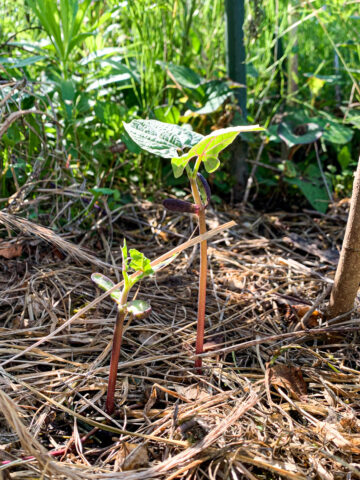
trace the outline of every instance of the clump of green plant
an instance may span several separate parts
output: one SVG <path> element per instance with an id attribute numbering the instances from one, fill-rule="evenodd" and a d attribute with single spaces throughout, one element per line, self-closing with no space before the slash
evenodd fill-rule
<path id="1" fill-rule="evenodd" d="M 127 249 L 125 239 L 121 250 L 122 254 L 122 266 L 123 286 L 122 290 L 118 289 L 114 289 L 110 294 L 111 298 L 116 302 L 118 307 L 113 339 L 106 403 L 106 412 L 111 415 L 114 411 L 114 398 L 118 366 L 123 334 L 124 321 L 127 315 L 131 315 L 135 318 L 140 319 L 147 318 L 151 312 L 151 307 L 145 300 L 138 300 L 128 301 L 128 297 L 131 289 L 135 284 L 144 278 L 151 275 L 164 264 L 158 265 L 153 269 L 149 259 L 136 249 Z M 112 290 L 115 285 L 109 278 L 100 273 L 94 273 L 91 277 L 94 282 L 101 288 L 106 291 Z M 129 275 L 129 269 L 135 270 L 135 274 Z"/>
<path id="2" fill-rule="evenodd" d="M 130 136 L 142 149 L 162 157 L 171 158 L 172 167 L 175 178 L 180 178 L 185 170 L 189 180 L 195 204 L 176 199 L 168 199 L 164 201 L 164 205 L 168 210 L 193 213 L 197 216 L 200 234 L 206 234 L 206 223 L 205 210 L 209 203 L 211 194 L 210 188 L 206 180 L 198 171 L 202 165 L 208 173 L 214 172 L 220 167 L 219 153 L 232 143 L 241 132 L 258 131 L 263 129 L 257 125 L 253 126 L 244 126 L 221 129 L 213 132 L 209 135 L 205 136 L 179 126 L 152 120 L 135 120 L 128 124 L 123 125 Z M 203 353 L 205 321 L 206 289 L 207 273 L 207 240 L 200 242 L 200 268 L 198 298 L 197 333 L 196 346 L 196 355 Z M 195 366 L 201 373 L 202 358 L 197 356 L 195 362 Z"/>

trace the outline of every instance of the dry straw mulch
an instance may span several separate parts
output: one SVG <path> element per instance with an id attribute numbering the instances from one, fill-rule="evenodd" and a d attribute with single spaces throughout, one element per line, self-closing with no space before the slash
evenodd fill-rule
<path id="1" fill-rule="evenodd" d="M 129 245 L 143 251 L 152 259 L 184 241 L 194 230 L 190 217 L 164 216 L 161 208 L 145 203 L 123 207 L 116 215 L 109 215 L 83 236 L 76 228 L 66 237 L 78 246 L 91 247 L 92 255 L 86 256 L 51 237 L 46 244 L 38 231 L 31 232 L 31 224 L 18 225 L 18 233 L 10 232 L 9 224 L 1 230 L 0 255 L 12 246 L 14 253 L 0 257 L 0 478 L 73 479 L 259 479 L 351 479 L 360 477 L 359 358 L 358 311 L 341 324 L 329 325 L 322 317 L 334 273 L 346 219 L 346 205 L 335 205 L 327 216 L 314 212 L 261 214 L 248 209 L 209 213 L 209 229 L 233 219 L 238 226 L 210 240 L 206 340 L 203 375 L 193 370 L 196 311 L 198 261 L 195 248 L 184 251 L 172 265 L 141 285 L 138 295 L 151 302 L 153 312 L 148 319 L 127 324 L 119 367 L 115 418 L 109 418 L 103 411 L 116 306 L 109 298 L 96 303 L 83 314 L 76 314 L 101 294 L 89 279 L 92 271 L 100 271 L 119 281 L 121 239 L 125 235 Z"/>

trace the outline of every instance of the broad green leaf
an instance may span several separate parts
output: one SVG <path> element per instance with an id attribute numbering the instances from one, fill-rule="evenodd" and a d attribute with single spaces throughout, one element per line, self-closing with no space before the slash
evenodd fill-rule
<path id="1" fill-rule="evenodd" d="M 340 123 L 338 121 L 335 116 L 327 114 L 326 116 L 322 117 L 314 117 L 312 120 L 320 126 L 324 131 L 323 138 L 328 142 L 341 145 L 351 142 L 354 133 L 351 128 Z"/>
<path id="2" fill-rule="evenodd" d="M 176 65 L 171 62 L 167 64 L 166 62 L 158 61 L 157 64 L 161 66 L 164 70 L 168 72 L 170 78 L 180 85 L 182 87 L 191 89 L 195 89 L 201 84 L 201 79 L 194 71 L 187 67 L 179 65 Z"/>
<path id="3" fill-rule="evenodd" d="M 209 158 L 217 158 L 220 152 L 233 142 L 239 133 L 253 131 L 261 131 L 264 129 L 256 125 L 251 126 L 241 126 L 228 128 L 217 130 L 205 137 L 193 147 L 190 150 L 187 154 L 179 158 L 173 158 L 172 161 L 173 170 L 175 178 L 177 178 L 181 176 L 185 167 L 193 157 L 201 157 L 201 160 L 206 164 Z M 210 164 L 214 165 L 214 161 L 210 159 Z"/>
<path id="4" fill-rule="evenodd" d="M 180 156 L 178 152 L 197 144 L 200 140 L 204 138 L 202 135 L 185 128 L 176 125 L 160 122 L 156 120 L 133 120 L 130 124 L 123 123 L 125 130 L 135 143 L 145 150 L 156 155 L 166 158 L 175 158 Z"/>
<path id="5" fill-rule="evenodd" d="M 296 185 L 299 187 L 303 194 L 309 202 L 316 210 L 320 212 L 325 213 L 328 207 L 329 202 L 329 198 L 319 169 L 316 165 L 311 165 L 305 170 L 304 175 L 296 178 L 285 178 L 286 181 L 291 184 Z"/>
<path id="6" fill-rule="evenodd" d="M 62 96 L 63 101 L 73 101 L 75 97 L 76 93 L 76 88 L 75 84 L 73 80 L 66 80 L 60 79 L 61 96 Z"/>
<path id="7" fill-rule="evenodd" d="M 134 300 L 127 303 L 127 308 L 128 312 L 132 314 L 134 318 L 138 319 L 142 319 L 147 318 L 150 314 L 152 309 L 149 303 L 143 300 Z"/>
<path id="8" fill-rule="evenodd" d="M 287 145 L 290 148 L 296 145 L 303 145 L 312 143 L 319 139 L 322 136 L 323 132 L 319 125 L 315 123 L 308 123 L 303 126 L 306 130 L 304 134 L 297 135 L 297 134 L 293 132 L 293 126 L 289 123 L 283 122 L 279 124 L 278 131 L 279 136 Z"/>
<path id="9" fill-rule="evenodd" d="M 199 115 L 206 115 L 214 112 L 218 110 L 220 106 L 224 103 L 227 98 L 232 95 L 233 92 L 225 82 L 219 81 L 212 81 L 202 87 L 205 89 L 205 101 L 203 105 L 200 109 L 197 109 L 193 112 Z"/>
<path id="10" fill-rule="evenodd" d="M 323 122 L 326 124 L 324 132 L 324 139 L 332 143 L 341 145 L 349 143 L 352 139 L 354 132 L 350 128 L 340 124 L 336 122 L 327 122 Z"/>
<path id="11" fill-rule="evenodd" d="M 91 279 L 102 289 L 106 291 L 109 291 L 115 284 L 109 278 L 104 275 L 100 273 L 94 273 L 91 275 Z M 113 298 L 119 305 L 121 301 L 121 292 L 120 290 L 116 290 L 110 294 L 111 298 Z"/>

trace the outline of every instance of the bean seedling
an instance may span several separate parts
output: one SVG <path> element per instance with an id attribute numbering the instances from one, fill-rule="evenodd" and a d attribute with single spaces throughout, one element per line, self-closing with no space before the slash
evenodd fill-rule
<path id="1" fill-rule="evenodd" d="M 138 300 L 128 301 L 128 296 L 132 287 L 140 280 L 154 273 L 155 269 L 163 266 L 163 264 L 153 268 L 151 267 L 149 259 L 136 249 L 128 250 L 125 240 L 121 249 L 122 257 L 122 266 L 123 286 L 122 290 L 116 289 L 110 293 L 111 298 L 117 303 L 117 315 L 113 338 L 108 386 L 106 402 L 106 412 L 111 415 L 114 410 L 114 398 L 118 366 L 123 334 L 123 327 L 125 318 L 129 314 L 138 319 L 146 318 L 151 312 L 151 307 L 145 300 Z M 101 273 L 94 273 L 91 277 L 94 282 L 101 288 L 107 292 L 116 285 L 111 280 Z M 139 274 L 137 275 L 129 275 L 130 268 Z"/>
<path id="2" fill-rule="evenodd" d="M 215 172 L 220 165 L 219 153 L 233 142 L 239 133 L 264 130 L 257 125 L 253 126 L 242 126 L 217 130 L 205 137 L 188 129 L 175 125 L 163 123 L 155 120 L 134 120 L 128 124 L 124 123 L 124 127 L 129 135 L 142 149 L 162 157 L 171 158 L 172 167 L 175 178 L 181 177 L 185 169 L 190 183 L 194 204 L 176 199 L 168 199 L 164 201 L 164 205 L 168 210 L 192 213 L 197 215 L 200 234 L 206 233 L 206 225 L 205 210 L 208 205 L 211 195 L 210 188 L 206 180 L 199 172 L 200 166 L 203 165 L 208 173 Z M 203 353 L 205 316 L 207 269 L 207 242 L 203 240 L 200 244 L 200 268 L 198 298 L 197 332 L 196 345 L 196 355 Z M 201 373 L 202 361 L 201 357 L 196 357 L 195 366 Z M 190 149 L 187 153 L 183 153 L 186 149 Z"/>

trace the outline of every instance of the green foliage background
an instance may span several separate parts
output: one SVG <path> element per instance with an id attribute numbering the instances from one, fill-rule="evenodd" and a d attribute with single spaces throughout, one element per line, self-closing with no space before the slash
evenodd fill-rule
<path id="1" fill-rule="evenodd" d="M 246 123 L 258 123 L 268 129 L 262 136 L 244 135 L 250 161 L 256 158 L 261 142 L 265 143 L 256 172 L 258 198 L 272 196 L 276 205 L 286 195 L 287 199 L 302 194 L 313 207 L 325 212 L 330 198 L 349 194 L 359 143 L 360 114 L 358 108 L 360 37 L 360 17 L 357 3 L 331 0 L 324 5 L 320 1 L 246 0 L 245 31 L 247 58 L 248 118 L 244 120 L 233 99 L 234 85 L 226 77 L 224 1 L 220 0 L 103 1 L 78 0 L 1 0 L 0 7 L 2 21 L 0 29 L 1 121 L 3 125 L 12 112 L 35 108 L 45 114 L 27 114 L 11 124 L 0 140 L 1 197 L 5 206 L 7 197 L 21 187 L 40 164 L 40 173 L 36 172 L 37 181 L 50 178 L 53 186 L 78 185 L 87 201 L 76 215 L 87 213 L 101 196 L 105 196 L 111 210 L 140 193 L 149 197 L 161 186 L 172 188 L 174 194 L 183 195 L 180 183 L 172 178 L 170 163 L 143 153 L 124 131 L 123 123 L 138 118 L 151 118 L 170 123 L 185 124 L 206 136 L 213 126 L 234 126 Z M 212 180 L 219 196 L 226 199 L 232 184 L 232 176 L 229 168 Z M 322 132 L 318 158 L 311 142 L 306 141 L 297 127 L 308 124 Z M 295 58 L 297 62 L 295 91 L 289 87 L 290 67 Z"/>

